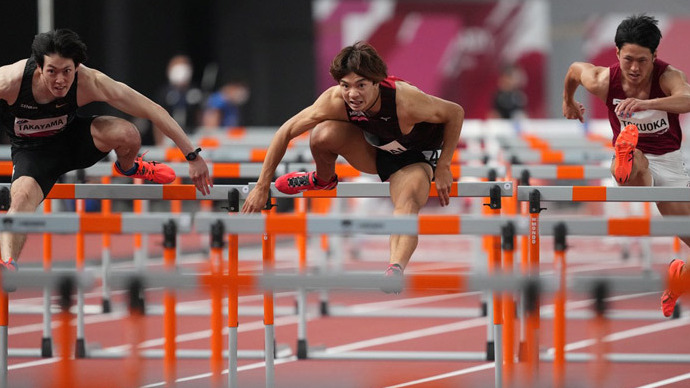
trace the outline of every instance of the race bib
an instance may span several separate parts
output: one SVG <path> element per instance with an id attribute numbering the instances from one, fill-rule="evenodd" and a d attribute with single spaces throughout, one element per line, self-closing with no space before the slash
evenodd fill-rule
<path id="1" fill-rule="evenodd" d="M 629 124 L 634 124 L 636 125 L 641 136 L 648 135 L 659 135 L 667 132 L 670 128 L 668 113 L 669 112 L 656 110 L 643 110 L 645 111 L 633 112 L 632 117 L 618 117 L 622 129 Z M 623 100 L 618 99 L 613 99 L 613 104 L 616 105 Z"/>
<path id="2" fill-rule="evenodd" d="M 14 132 L 16 136 L 23 137 L 40 137 L 49 136 L 61 131 L 66 126 L 68 117 L 66 114 L 62 116 L 40 119 L 35 119 L 15 118 L 14 127 Z"/>

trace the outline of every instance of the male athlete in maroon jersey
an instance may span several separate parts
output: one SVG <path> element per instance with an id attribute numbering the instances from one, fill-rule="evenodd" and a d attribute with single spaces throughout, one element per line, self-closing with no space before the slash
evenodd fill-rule
<path id="1" fill-rule="evenodd" d="M 646 15 L 628 17 L 618 27 L 615 38 L 618 62 L 610 67 L 601 67 L 586 63 L 576 62 L 571 65 L 565 78 L 563 105 L 563 113 L 566 118 L 583 120 L 584 106 L 574 99 L 574 93 L 579 85 L 605 102 L 609 110 L 609 119 L 613 132 L 615 155 L 611 167 L 612 174 L 620 185 L 633 186 L 675 186 L 690 187 L 690 179 L 685 169 L 680 149 L 682 134 L 678 118 L 679 114 L 690 112 L 690 87 L 684 73 L 657 58 L 657 50 L 661 37 L 657 20 Z M 665 316 L 672 315 L 677 297 L 686 290 L 690 281 L 685 274 L 684 263 L 675 259 L 668 268 L 671 281 L 669 288 L 662 296 L 662 309 Z M 661 215 L 690 215 L 690 202 L 656 202 Z M 690 247 L 690 236 L 680 236 L 681 240 Z"/>

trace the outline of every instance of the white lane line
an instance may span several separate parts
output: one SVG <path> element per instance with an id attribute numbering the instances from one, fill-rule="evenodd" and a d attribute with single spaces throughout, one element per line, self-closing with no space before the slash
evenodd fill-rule
<path id="1" fill-rule="evenodd" d="M 204 373 L 180 378 L 175 381 L 177 383 L 188 382 L 203 379 L 207 379 L 212 377 L 212 373 Z M 238 372 L 262 368 L 265 366 L 265 362 L 256 362 L 258 363 L 248 364 L 237 368 Z M 284 358 L 274 360 L 274 365 L 278 365 L 296 361 L 299 360 L 294 356 L 290 357 Z M 164 382 L 156 382 L 158 383 L 153 383 L 142 386 L 139 388 L 151 388 L 164 386 L 167 384 Z M 221 374 L 228 374 L 228 370 L 226 369 L 221 372 Z"/>
<path id="2" fill-rule="evenodd" d="M 683 318 L 670 320 L 630 329 L 610 334 L 603 338 L 603 342 L 611 342 L 628 339 L 635 337 L 672 329 L 684 326 L 690 324 L 690 318 Z M 588 339 L 570 343 L 565 346 L 565 351 L 570 351 L 585 348 L 593 345 L 597 342 L 593 339 Z M 549 348 L 546 352 L 553 354 L 555 350 L 553 348 Z"/>
<path id="3" fill-rule="evenodd" d="M 21 363 L 10 365 L 7 367 L 8 371 L 20 369 L 25 368 L 38 366 L 50 364 L 60 361 L 60 358 L 50 358 L 46 359 Z"/>
<path id="4" fill-rule="evenodd" d="M 326 349 L 325 352 L 331 354 L 340 353 L 375 346 L 382 345 L 434 335 L 469 329 L 480 326 L 486 325 L 486 317 L 448 324 L 440 325 L 412 331 L 366 340 L 355 342 Z M 198 379 L 204 379 L 210 377 L 210 374 L 206 373 L 192 376 L 178 378 L 175 382 L 186 382 Z M 261 368 L 265 366 L 265 362 L 259 362 L 238 368 L 238 372 L 253 369 Z M 275 359 L 275 365 L 297 361 L 296 357 L 282 359 Z M 140 387 L 143 388 L 151 388 L 165 385 L 165 382 L 157 382 Z M 228 373 L 227 368 L 223 373 Z"/>
<path id="5" fill-rule="evenodd" d="M 101 315 L 87 316 L 83 319 L 85 324 L 91 324 L 107 322 L 121 320 L 125 318 L 128 314 L 115 312 L 108 315 Z M 23 334 L 42 331 L 43 329 L 43 323 L 38 323 L 36 324 L 32 324 L 8 328 L 8 335 L 12 335 Z M 58 321 L 51 321 L 51 328 L 58 328 L 60 324 Z M 76 326 L 76 318 L 70 322 L 72 326 Z"/>
<path id="6" fill-rule="evenodd" d="M 366 340 L 355 342 L 348 344 L 327 348 L 325 352 L 331 354 L 346 352 L 358 349 L 371 347 L 420 338 L 422 337 L 448 333 L 455 331 L 463 330 L 486 325 L 488 321 L 486 317 L 473 319 L 425 328 Z"/>
<path id="7" fill-rule="evenodd" d="M 639 388 L 653 388 L 660 387 L 678 382 L 690 379 L 690 373 L 686 373 L 688 374 L 685 374 L 673 377 L 653 383 L 642 386 L 636 387 Z"/>
<path id="8" fill-rule="evenodd" d="M 484 364 L 447 373 L 439 375 L 429 377 L 392 386 L 384 387 L 387 388 L 399 388 L 411 386 L 415 385 L 434 381 L 448 378 L 467 374 L 494 368 L 496 363 L 492 362 L 490 363 Z"/>

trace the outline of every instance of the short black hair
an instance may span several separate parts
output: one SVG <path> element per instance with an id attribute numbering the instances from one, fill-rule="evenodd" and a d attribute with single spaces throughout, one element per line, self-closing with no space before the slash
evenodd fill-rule
<path id="1" fill-rule="evenodd" d="M 373 46 L 365 42 L 360 41 L 351 46 L 344 47 L 333 60 L 330 67 L 329 71 L 334 80 L 338 82 L 349 73 L 353 72 L 377 84 L 387 78 L 387 67 L 385 63 Z"/>
<path id="2" fill-rule="evenodd" d="M 37 34 L 34 38 L 32 45 L 32 57 L 41 68 L 43 68 L 44 62 L 44 56 L 52 54 L 57 54 L 64 58 L 68 58 L 74 61 L 75 67 L 87 60 L 87 47 L 81 40 L 78 34 L 68 29 L 58 29 L 56 30 Z"/>
<path id="3" fill-rule="evenodd" d="M 620 50 L 624 44 L 628 43 L 632 44 L 636 44 L 643 47 L 649 48 L 652 53 L 655 53 L 660 42 L 662 35 L 658 27 L 658 20 L 645 14 L 634 15 L 627 18 L 620 23 L 616 31 L 615 40 L 616 47 Z"/>

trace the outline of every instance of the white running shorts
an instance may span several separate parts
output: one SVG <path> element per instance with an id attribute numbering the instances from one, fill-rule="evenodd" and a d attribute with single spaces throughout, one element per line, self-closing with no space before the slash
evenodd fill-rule
<path id="1" fill-rule="evenodd" d="M 685 167 L 681 150 L 677 150 L 672 152 L 661 155 L 645 154 L 649 162 L 649 169 L 651 173 L 653 181 L 653 186 L 682 187 L 690 187 L 690 177 Z"/>

